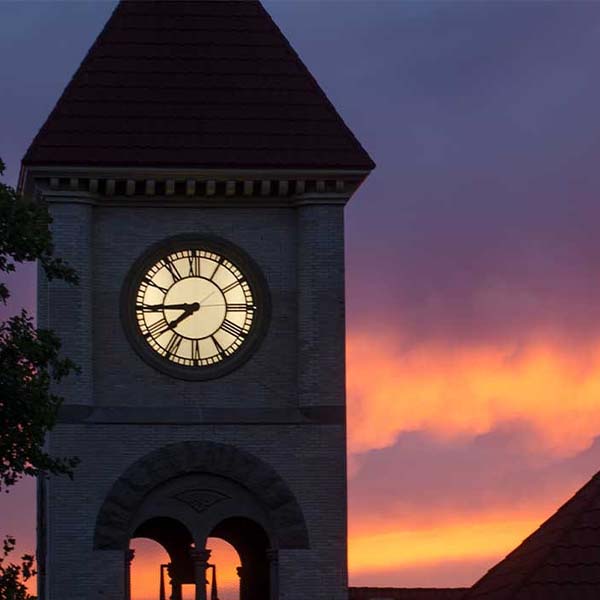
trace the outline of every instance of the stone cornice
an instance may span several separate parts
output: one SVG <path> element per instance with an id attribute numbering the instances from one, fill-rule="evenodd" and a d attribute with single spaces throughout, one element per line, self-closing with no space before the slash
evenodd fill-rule
<path id="1" fill-rule="evenodd" d="M 87 201 L 91 203 L 129 205 L 204 205 L 208 206 L 287 205 L 315 203 L 345 204 L 364 180 L 368 172 L 359 171 L 303 170 L 216 170 L 193 171 L 182 169 L 116 169 L 69 167 L 25 167 L 21 174 L 20 189 L 28 194 L 41 194 L 50 201 Z"/>

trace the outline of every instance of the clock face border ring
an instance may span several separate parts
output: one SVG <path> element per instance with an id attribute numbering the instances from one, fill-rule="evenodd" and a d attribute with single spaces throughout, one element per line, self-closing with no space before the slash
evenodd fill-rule
<path id="1" fill-rule="evenodd" d="M 122 285 L 120 300 L 120 311 L 121 323 L 129 344 L 146 363 L 158 371 L 177 379 L 192 381 L 210 380 L 222 377 L 243 365 L 257 349 L 268 329 L 271 315 L 271 303 L 269 291 L 264 275 L 253 259 L 239 247 L 222 238 L 201 234 L 190 233 L 167 238 L 152 245 L 137 259 L 129 270 Z M 251 329 L 243 343 L 233 354 L 214 364 L 194 367 L 176 364 L 161 356 L 153 350 L 143 338 L 138 326 L 135 310 L 137 292 L 140 282 L 152 266 L 167 255 L 186 249 L 201 249 L 221 255 L 232 262 L 242 272 L 250 287 L 257 309 L 254 314 Z"/>

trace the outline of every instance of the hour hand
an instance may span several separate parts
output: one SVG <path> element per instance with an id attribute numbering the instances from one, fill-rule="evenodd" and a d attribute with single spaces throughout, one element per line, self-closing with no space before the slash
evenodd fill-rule
<path id="1" fill-rule="evenodd" d="M 185 319 L 190 316 L 200 308 L 200 306 L 198 303 L 194 303 L 186 306 L 183 313 L 177 318 L 170 322 L 169 323 L 169 327 L 172 328 L 176 327 L 179 323 Z"/>

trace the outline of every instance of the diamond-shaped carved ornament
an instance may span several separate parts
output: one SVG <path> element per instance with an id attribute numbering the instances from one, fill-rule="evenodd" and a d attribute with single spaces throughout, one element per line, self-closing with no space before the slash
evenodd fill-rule
<path id="1" fill-rule="evenodd" d="M 174 498 L 184 503 L 199 513 L 206 511 L 209 508 L 225 500 L 230 499 L 230 497 L 218 491 L 206 489 L 191 489 L 175 495 Z"/>

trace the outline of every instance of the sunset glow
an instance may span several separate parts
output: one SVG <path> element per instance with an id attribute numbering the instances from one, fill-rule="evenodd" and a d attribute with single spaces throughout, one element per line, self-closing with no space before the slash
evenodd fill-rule
<path id="1" fill-rule="evenodd" d="M 410 580 L 411 573 L 420 573 L 421 581 L 431 572 L 433 579 L 446 567 L 456 563 L 458 576 L 442 575 L 454 585 L 470 585 L 466 565 L 480 565 L 478 575 L 501 559 L 554 512 L 593 474 L 597 451 L 594 441 L 600 428 L 600 343 L 579 347 L 576 352 L 549 341 L 536 341 L 518 348 L 498 344 L 449 346 L 428 342 L 407 347 L 402 337 L 350 330 L 347 343 L 350 504 L 349 566 L 351 583 L 381 580 L 386 572 Z"/>
<path id="2" fill-rule="evenodd" d="M 562 477 L 540 491 L 539 496 L 515 497 L 510 490 L 489 489 L 484 499 L 474 497 L 465 503 L 452 498 L 452 493 L 442 498 L 426 495 L 414 503 L 401 490 L 382 504 L 382 491 L 360 484 L 364 460 L 371 452 L 393 447 L 399 436 L 415 431 L 425 432 L 449 450 L 459 444 L 505 427 L 526 424 L 535 434 L 524 438 L 529 446 L 521 449 L 524 469 L 540 461 L 565 460 L 589 448 L 600 425 L 600 407 L 596 401 L 600 388 L 600 344 L 572 354 L 555 344 L 538 342 L 517 351 L 508 347 L 447 347 L 431 344 L 403 350 L 402 339 L 349 331 L 347 347 L 348 372 L 350 477 L 349 570 L 351 584 L 380 580 L 395 573 L 431 572 L 433 578 L 441 566 L 458 565 L 455 578 L 445 575 L 455 585 L 467 585 L 473 582 L 460 574 L 470 564 L 492 566 L 531 533 L 585 481 Z M 158 592 L 158 565 L 169 561 L 165 552 L 149 540 L 133 540 L 136 556 L 132 564 L 132 600 L 155 600 Z M 237 600 L 238 582 L 235 570 L 240 561 L 232 547 L 221 540 L 211 540 L 212 558 L 217 564 L 221 600 Z M 412 471 L 415 466 L 409 463 L 396 465 L 399 472 Z M 193 597 L 191 585 L 184 587 L 185 599 Z M 362 491 L 353 487 L 356 479 Z"/>
<path id="3" fill-rule="evenodd" d="M 525 423 L 534 433 L 529 450 L 534 457 L 543 451 L 557 458 L 575 455 L 590 446 L 600 425 L 600 407 L 596 400 L 600 391 L 600 344 L 577 354 L 566 352 L 557 344 L 538 342 L 522 349 L 494 346 L 446 348 L 432 344 L 403 349 L 402 339 L 350 331 L 347 346 L 351 478 L 361 465 L 361 456 L 370 451 L 392 446 L 400 434 L 417 430 L 427 432 L 445 444 L 482 435 L 501 427 Z M 527 504 L 494 502 L 490 510 L 475 506 L 461 510 L 455 506 L 432 508 L 432 498 L 423 497 L 422 509 L 404 506 L 401 494 L 383 511 L 368 512 L 350 502 L 349 565 L 351 581 L 384 571 L 401 571 L 448 563 L 488 562 L 490 566 L 509 552 L 540 525 L 574 491 L 569 484 L 556 486 L 553 494 Z M 233 587 L 236 579 L 220 577 L 220 585 Z M 232 563 L 225 572 L 236 573 Z M 400 470 L 412 465 L 398 465 Z"/>
<path id="4" fill-rule="evenodd" d="M 132 600 L 156 600 L 159 596 L 159 588 L 160 578 L 159 565 L 169 563 L 168 555 L 158 543 L 145 539 L 134 539 L 131 544 L 136 554 L 131 566 Z M 239 581 L 236 571 L 236 567 L 240 566 L 240 560 L 234 548 L 225 541 L 215 538 L 209 538 L 207 546 L 211 551 L 211 564 L 217 564 L 217 576 L 219 596 L 219 600 L 237 600 L 238 596 Z M 194 585 L 183 585 L 183 600 L 194 600 Z M 167 597 L 170 593 L 168 583 L 168 577 L 165 582 Z M 207 587 L 208 597 L 210 597 L 210 583 Z M 210 581 L 211 574 L 207 577 Z"/>
<path id="5" fill-rule="evenodd" d="M 600 51 L 600 2 L 404 2 L 263 0 L 267 10 L 378 166 L 345 207 L 346 353 L 349 583 L 354 586 L 427 587 L 470 586 L 546 520 L 600 469 L 600 191 L 597 58 Z M 24 153 L 116 5 L 116 0 L 101 2 L 3 2 L 0 52 L 5 58 L 1 157 L 7 166 L 5 181 L 16 186 Z M 278 202 L 261 199 L 264 219 L 246 230 L 227 218 L 214 230 L 203 220 L 176 223 L 249 243 L 261 239 L 251 258 L 266 273 L 272 302 L 272 325 L 255 357 L 267 374 L 247 383 L 260 399 L 260 411 L 275 409 L 278 423 L 294 401 L 296 380 L 280 386 L 281 360 L 294 360 L 296 347 L 280 352 L 299 330 L 295 300 L 302 278 L 274 264 L 285 259 L 297 266 L 304 255 L 294 250 L 302 230 L 298 227 L 283 243 L 278 236 L 287 223 Z M 182 101 L 173 140 L 204 131 L 215 137 L 216 153 L 226 150 L 231 134 L 210 133 L 219 120 L 192 118 L 206 106 L 204 84 L 197 87 L 199 101 L 180 92 L 176 79 L 159 73 L 149 118 L 135 108 L 114 123 L 127 143 L 127 128 L 164 112 L 162 93 Z M 36 544 L 36 482 L 27 477 L 0 498 L 0 535 L 16 535 L 18 555 L 32 552 Z M 170 560 L 160 545 L 145 539 L 134 539 L 131 600 L 158 600 L 160 565 Z M 3 319 L 25 308 L 35 316 L 37 267 L 29 262 L 5 277 L 12 296 L 0 312 Z M 209 418 L 233 405 L 234 394 L 223 404 L 219 387 L 226 379 L 215 379 L 183 393 L 184 410 Z M 210 540 L 211 560 L 218 564 L 219 600 L 238 600 L 237 553 L 222 540 Z M 118 376 L 86 363 L 81 375 L 99 376 L 102 414 L 112 415 L 123 394 Z M 116 348 L 126 333 L 102 319 L 110 301 L 110 285 L 93 301 L 91 330 Z M 154 228 L 133 237 L 141 209 L 155 200 L 146 197 L 121 222 L 128 249 L 154 237 Z M 90 261 L 95 270 L 109 254 L 116 278 L 129 267 L 107 237 Z M 246 79 L 227 75 L 235 84 L 234 100 L 253 89 L 291 99 L 297 94 L 278 89 L 265 73 L 257 87 L 244 89 Z M 327 134 L 324 124 L 305 131 L 297 125 L 277 135 L 310 140 Z M 251 118 L 260 103 L 239 115 L 227 104 L 214 104 L 215 114 L 230 114 L 237 127 Z M 184 384 L 175 381 L 164 398 L 151 400 L 152 409 L 168 411 Z M 238 444 L 238 438 L 211 421 L 205 437 Z M 97 243 L 108 211 L 96 206 L 91 241 Z M 156 62 L 139 57 L 132 60 L 131 82 Z M 303 503 L 310 495 L 292 475 L 280 474 Z M 235 374 L 234 389 L 252 372 L 254 357 Z M 268 128 L 255 128 L 268 141 L 280 113 L 273 111 Z M 200 309 L 194 308 L 179 325 L 194 328 Z M 194 61 L 172 54 L 165 57 L 165 67 Z M 176 304 L 196 305 L 183 287 Z M 97 108 L 126 106 L 98 99 Z M 98 70 L 98 81 L 114 77 L 109 71 Z M 194 599 L 191 585 L 184 587 L 184 600 Z M 269 421 L 259 427 L 275 440 Z M 189 360 L 192 345 L 183 349 L 180 360 Z M 261 68 L 280 68 L 272 57 Z M 208 82 L 216 79 L 206 59 Z M 156 42 L 151 51 L 161 53 L 165 44 Z M 107 66 L 117 59 L 105 49 Z M 118 193 L 106 206 L 120 206 Z M 216 214 L 235 197 L 225 197 Z M 207 56 L 220 50 L 212 41 Z M 148 386 L 162 377 L 151 373 Z M 238 61 L 247 68 L 252 55 Z M 238 205 L 249 211 L 245 195 Z M 191 81 L 193 68 L 180 81 Z M 115 294 L 114 315 L 121 309 Z M 124 173 L 115 186 L 126 185 Z"/>
<path id="6" fill-rule="evenodd" d="M 538 452 L 540 443 L 547 452 L 557 455 L 573 454 L 588 448 L 600 429 L 600 343 L 575 353 L 566 351 L 557 344 L 540 341 L 525 347 L 495 346 L 454 347 L 427 343 L 404 349 L 401 336 L 395 339 L 360 333 L 350 333 L 348 340 L 349 447 L 355 453 L 390 446 L 401 432 L 423 430 L 444 438 L 481 435 L 503 424 L 520 423 L 528 425 L 536 435 L 531 441 Z"/>
<path id="7" fill-rule="evenodd" d="M 498 514 L 471 521 L 449 523 L 445 525 L 434 524 L 411 528 L 406 524 L 391 523 L 383 529 L 349 537 L 349 568 L 352 577 L 357 577 L 366 572 L 414 567 L 434 564 L 444 561 L 455 561 L 488 559 L 493 562 L 510 551 L 540 524 L 539 515 L 524 516 L 509 513 L 504 515 Z"/>

